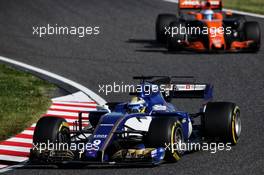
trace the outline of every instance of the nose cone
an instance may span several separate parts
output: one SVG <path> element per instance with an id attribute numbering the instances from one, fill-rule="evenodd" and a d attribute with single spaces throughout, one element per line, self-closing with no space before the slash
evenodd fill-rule
<path id="1" fill-rule="evenodd" d="M 221 48 L 222 46 L 222 44 L 218 42 L 216 42 L 212 44 L 215 46 L 213 47 L 217 48 Z"/>

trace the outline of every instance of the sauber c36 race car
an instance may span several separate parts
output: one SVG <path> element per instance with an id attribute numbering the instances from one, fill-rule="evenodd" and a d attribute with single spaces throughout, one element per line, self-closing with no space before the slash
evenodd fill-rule
<path id="1" fill-rule="evenodd" d="M 260 49 L 261 39 L 261 30 L 258 22 L 252 21 L 246 21 L 245 17 L 232 14 L 231 12 L 222 11 L 222 0 L 179 0 L 178 7 L 178 14 L 159 14 L 156 21 L 156 40 L 160 43 L 167 44 L 168 51 L 173 51 L 190 50 L 206 52 L 210 51 L 243 52 L 256 52 Z"/>
<path id="2" fill-rule="evenodd" d="M 190 77 L 185 81 L 181 80 L 188 77 L 139 76 L 141 77 L 133 77 L 140 80 L 139 86 L 142 91 L 138 90 L 131 93 L 132 97 L 132 101 L 117 103 L 115 102 L 107 103 L 108 106 L 98 106 L 97 111 L 93 111 L 81 112 L 74 128 L 70 130 L 69 126 L 65 119 L 54 117 L 43 117 L 37 122 L 33 137 L 34 146 L 31 150 L 29 163 L 30 165 L 49 164 L 60 166 L 78 165 L 111 165 L 137 165 L 135 166 L 146 165 L 150 166 L 157 165 L 163 162 L 176 162 L 188 151 L 195 151 L 191 150 L 180 149 L 183 143 L 229 143 L 231 146 L 237 144 L 241 130 L 240 110 L 236 104 L 228 102 L 211 102 L 213 86 L 209 84 L 203 84 L 188 82 Z M 174 98 L 201 98 L 205 99 L 205 103 L 200 108 L 197 113 L 192 114 L 180 110 L 170 102 Z M 88 114 L 90 126 L 86 127 L 82 127 L 83 118 Z M 44 145 L 53 144 L 53 149 L 49 149 Z"/>

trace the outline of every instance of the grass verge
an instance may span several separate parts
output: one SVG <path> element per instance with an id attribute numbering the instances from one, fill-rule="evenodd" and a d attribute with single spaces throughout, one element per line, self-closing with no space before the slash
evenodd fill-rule
<path id="1" fill-rule="evenodd" d="M 5 65 L 0 64 L 0 140 L 3 140 L 22 131 L 24 129 L 29 126 L 34 122 L 36 122 L 39 117 L 46 112 L 51 103 L 50 97 L 52 93 L 55 89 L 55 86 L 44 81 L 28 73 L 23 72 L 15 70 Z"/>
<path id="2" fill-rule="evenodd" d="M 244 11 L 249 12 L 260 14 L 264 14 L 264 0 L 223 0 L 224 6 L 224 8 L 228 8 L 231 9 Z"/>

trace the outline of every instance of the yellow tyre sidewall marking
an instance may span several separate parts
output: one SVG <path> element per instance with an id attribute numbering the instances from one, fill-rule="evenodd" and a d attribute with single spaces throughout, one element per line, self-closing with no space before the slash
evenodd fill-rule
<path id="1" fill-rule="evenodd" d="M 237 137 L 235 131 L 235 119 L 237 112 L 237 111 L 240 109 L 236 106 L 232 115 L 233 115 L 232 118 L 232 135 L 233 141 L 236 145 L 237 141 L 238 138 L 235 137 Z"/>
<path id="2" fill-rule="evenodd" d="M 171 139 L 172 149 L 173 157 L 177 160 L 181 159 L 180 158 L 179 154 L 177 153 L 178 152 L 173 150 L 175 142 L 174 139 L 174 132 L 177 125 L 178 124 L 180 124 L 178 121 L 174 123 L 172 127 L 171 134 Z"/>
<path id="3" fill-rule="evenodd" d="M 59 130 L 60 132 L 63 127 L 69 128 L 69 124 L 66 122 L 62 122 L 59 128 Z"/>

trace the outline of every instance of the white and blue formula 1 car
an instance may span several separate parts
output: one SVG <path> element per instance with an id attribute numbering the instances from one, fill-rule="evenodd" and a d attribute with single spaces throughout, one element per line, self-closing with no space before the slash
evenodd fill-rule
<path id="1" fill-rule="evenodd" d="M 186 150 L 180 148 L 182 144 L 193 143 L 203 143 L 216 142 L 229 143 L 233 145 L 237 144 L 241 131 L 240 110 L 236 104 L 229 102 L 211 102 L 212 96 L 213 86 L 209 84 L 202 84 L 185 81 L 179 81 L 179 78 L 191 78 L 189 77 L 142 76 L 133 78 L 141 80 L 139 86 L 142 91 L 131 93 L 133 99 L 129 102 L 115 103 L 108 103 L 108 108 L 103 107 L 99 107 L 97 111 L 87 111 L 90 125 L 87 127 L 82 127 L 84 112 L 79 113 L 79 118 L 74 130 L 70 130 L 68 123 L 64 119 L 56 117 L 43 117 L 38 121 L 35 129 L 33 138 L 34 148 L 31 149 L 29 164 L 34 165 L 44 164 L 61 165 L 112 165 L 157 165 L 163 162 L 176 162 L 183 156 Z M 193 114 L 181 111 L 169 101 L 173 98 L 204 98 L 206 103 L 201 106 L 197 113 Z M 44 145 L 53 143 L 53 150 L 49 149 Z M 57 143 L 60 147 L 54 147 Z M 201 121 L 196 123 L 197 120 Z"/>

